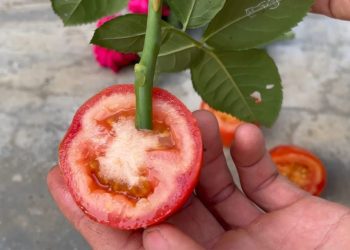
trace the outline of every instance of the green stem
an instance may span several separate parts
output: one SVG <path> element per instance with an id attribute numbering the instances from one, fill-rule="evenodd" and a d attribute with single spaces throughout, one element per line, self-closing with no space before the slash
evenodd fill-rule
<path id="1" fill-rule="evenodd" d="M 145 129 L 152 130 L 152 91 L 157 57 L 159 53 L 161 41 L 161 24 L 162 0 L 149 0 L 147 26 L 144 47 L 141 58 L 140 63 L 135 66 L 135 82 L 136 104 L 136 129 Z"/>

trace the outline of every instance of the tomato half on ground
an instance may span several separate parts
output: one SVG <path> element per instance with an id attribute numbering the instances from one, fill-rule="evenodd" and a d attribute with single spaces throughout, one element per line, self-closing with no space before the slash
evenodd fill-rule
<path id="1" fill-rule="evenodd" d="M 324 188 L 326 183 L 326 171 L 324 166 L 320 160 L 316 156 L 310 152 L 302 148 L 296 146 L 288 145 L 282 145 L 274 148 L 270 150 L 270 154 L 278 169 L 280 173 L 288 178 L 294 183 L 301 188 L 305 190 L 314 195 L 320 195 Z"/>
<path id="2" fill-rule="evenodd" d="M 140 131 L 135 128 L 135 98 L 133 85 L 115 85 L 104 90 L 87 101 L 77 112 L 68 131 L 59 148 L 59 164 L 70 192 L 79 206 L 92 218 L 99 222 L 122 229 L 135 229 L 145 227 L 162 221 L 182 206 L 190 196 L 197 182 L 202 160 L 202 142 L 200 132 L 196 122 L 191 113 L 177 98 L 164 90 L 156 88 L 153 91 L 153 131 Z"/>
<path id="3" fill-rule="evenodd" d="M 243 123 L 244 122 L 235 117 L 226 113 L 218 111 L 210 107 L 207 103 L 203 102 L 202 102 L 200 106 L 200 109 L 205 110 L 212 112 L 215 116 L 217 118 L 221 136 L 222 142 L 225 147 L 230 147 L 234 138 L 235 132 L 239 125 Z"/>

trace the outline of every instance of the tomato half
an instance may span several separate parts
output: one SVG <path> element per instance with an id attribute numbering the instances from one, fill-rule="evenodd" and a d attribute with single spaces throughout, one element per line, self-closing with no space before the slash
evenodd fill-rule
<path id="1" fill-rule="evenodd" d="M 153 131 L 140 131 L 135 128 L 135 98 L 133 85 L 115 85 L 104 90 L 93 97 L 80 107 L 75 116 L 70 127 L 59 148 L 59 164 L 68 187 L 77 204 L 92 218 L 99 222 L 122 229 L 133 229 L 145 227 L 162 221 L 182 206 L 190 196 L 197 182 L 202 160 L 202 142 L 200 132 L 196 122 L 191 113 L 177 98 L 164 90 L 156 88 L 153 91 Z"/>
<path id="2" fill-rule="evenodd" d="M 281 174 L 287 177 L 294 183 L 301 188 L 305 190 L 314 195 L 320 195 L 324 188 L 326 183 L 326 172 L 325 168 L 322 163 L 315 155 L 308 151 L 302 148 L 296 146 L 286 145 L 282 145 L 274 148 L 270 150 L 270 154 L 278 169 Z"/>
<path id="3" fill-rule="evenodd" d="M 235 132 L 239 125 L 243 123 L 242 121 L 235 117 L 226 113 L 221 112 L 214 109 L 210 107 L 207 103 L 203 102 L 202 102 L 200 106 L 200 109 L 206 110 L 212 112 L 215 116 L 217 118 L 220 131 L 222 142 L 225 147 L 230 147 L 234 138 Z"/>

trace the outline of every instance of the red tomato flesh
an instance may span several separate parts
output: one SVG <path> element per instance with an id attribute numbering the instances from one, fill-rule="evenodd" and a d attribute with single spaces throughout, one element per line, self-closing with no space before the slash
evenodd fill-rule
<path id="1" fill-rule="evenodd" d="M 218 111 L 210 107 L 207 103 L 203 102 L 202 102 L 200 106 L 200 109 L 206 110 L 212 112 L 215 116 L 217 119 L 219 127 L 221 139 L 224 146 L 226 147 L 230 147 L 232 143 L 234 138 L 235 132 L 239 125 L 243 123 L 242 121 L 235 117 L 226 113 Z"/>
<path id="2" fill-rule="evenodd" d="M 90 99 L 78 110 L 68 131 L 59 148 L 59 163 L 69 190 L 80 207 L 92 218 L 99 222 L 122 229 L 135 229 L 145 227 L 162 221 L 182 206 L 191 194 L 197 182 L 202 160 L 202 143 L 200 133 L 197 124 L 190 111 L 175 97 L 164 90 L 154 88 L 153 93 L 153 131 L 140 130 L 135 129 L 135 98 L 133 85 L 116 85 L 102 91 Z"/>
<path id="3" fill-rule="evenodd" d="M 301 188 L 314 195 L 319 195 L 323 190 L 325 186 L 326 180 L 326 173 L 325 168 L 322 163 L 315 155 L 308 151 L 302 148 L 294 146 L 288 145 L 281 145 L 283 146 L 278 146 L 270 150 L 270 152 L 272 159 L 275 163 L 280 173 L 285 176 L 298 186 Z"/>

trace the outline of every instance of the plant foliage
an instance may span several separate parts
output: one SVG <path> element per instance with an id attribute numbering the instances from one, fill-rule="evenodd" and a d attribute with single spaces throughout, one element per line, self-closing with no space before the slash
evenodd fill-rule
<path id="1" fill-rule="evenodd" d="M 162 42 L 160 52 L 158 56 L 157 71 L 162 72 L 173 72 L 190 69 L 194 88 L 203 99 L 211 106 L 216 109 L 230 114 L 244 120 L 261 124 L 267 126 L 271 126 L 278 116 L 282 101 L 282 89 L 281 80 L 276 66 L 274 62 L 263 49 L 254 49 L 270 42 L 283 38 L 306 14 L 314 0 L 247 0 L 243 1 L 229 0 L 166 0 L 182 26 L 182 30 L 162 21 Z M 123 52 L 142 52 L 146 29 L 146 16 L 129 14 L 109 21 L 96 30 L 91 42 L 97 45 Z M 127 3 L 123 0 L 118 1 L 112 0 L 52 0 L 53 8 L 66 25 L 83 23 L 95 20 L 118 10 Z M 201 40 L 196 40 L 188 34 L 186 30 L 200 27 L 208 25 Z"/>

